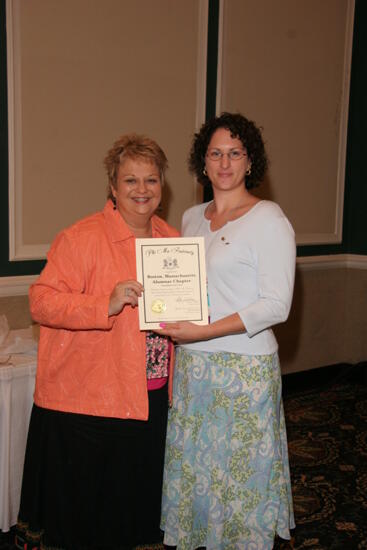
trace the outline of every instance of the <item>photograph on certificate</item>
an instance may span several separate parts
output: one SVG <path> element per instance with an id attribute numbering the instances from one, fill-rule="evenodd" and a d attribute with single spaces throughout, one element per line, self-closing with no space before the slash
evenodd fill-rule
<path id="1" fill-rule="evenodd" d="M 173 238 L 156 238 L 136 239 L 137 280 L 143 284 L 144 288 L 143 296 L 139 299 L 139 324 L 141 330 L 159 328 L 159 322 L 189 321 L 202 325 L 208 324 L 208 312 L 206 279 L 204 237 L 175 237 Z"/>

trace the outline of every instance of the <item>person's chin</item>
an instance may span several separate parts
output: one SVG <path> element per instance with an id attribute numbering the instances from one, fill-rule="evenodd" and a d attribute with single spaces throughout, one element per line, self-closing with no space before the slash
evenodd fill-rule
<path id="1" fill-rule="evenodd" d="M 230 178 L 223 178 L 213 184 L 214 189 L 215 188 L 222 189 L 228 189 L 232 187 L 233 187 L 233 180 Z"/>
<path id="2" fill-rule="evenodd" d="M 156 207 L 154 207 L 150 204 L 145 204 L 147 205 L 136 205 L 134 209 L 134 210 L 137 214 L 142 215 L 149 217 L 153 215 L 156 209 Z"/>

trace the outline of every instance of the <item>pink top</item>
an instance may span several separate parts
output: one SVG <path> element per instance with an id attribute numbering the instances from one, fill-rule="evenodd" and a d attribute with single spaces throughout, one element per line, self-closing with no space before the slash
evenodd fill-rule
<path id="1" fill-rule="evenodd" d="M 167 383 L 168 379 L 168 377 L 163 377 L 165 378 L 148 379 L 147 382 L 147 387 L 148 391 L 161 389 Z"/>

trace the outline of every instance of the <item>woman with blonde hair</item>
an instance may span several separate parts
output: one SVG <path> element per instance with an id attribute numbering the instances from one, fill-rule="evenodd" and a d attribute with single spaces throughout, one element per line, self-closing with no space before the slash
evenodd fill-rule
<path id="1" fill-rule="evenodd" d="M 160 202 L 167 160 L 161 148 L 152 139 L 134 134 L 122 136 L 107 154 L 105 164 L 109 181 L 107 202 L 103 210 L 83 219 L 60 233 L 51 246 L 46 267 L 30 290 L 30 306 L 33 319 L 41 325 L 35 395 L 27 445 L 17 537 L 17 548 L 98 549 L 129 549 L 138 544 L 158 543 L 161 538 L 159 523 L 162 475 L 168 401 L 168 381 L 171 352 L 169 338 L 139 331 L 137 302 L 144 288 L 136 279 L 135 237 L 177 237 L 178 232 L 155 214 Z"/>

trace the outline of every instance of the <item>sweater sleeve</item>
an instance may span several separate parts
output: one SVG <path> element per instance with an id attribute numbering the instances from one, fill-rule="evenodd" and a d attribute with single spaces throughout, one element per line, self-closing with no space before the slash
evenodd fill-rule
<path id="1" fill-rule="evenodd" d="M 47 264 L 36 282 L 31 286 L 29 294 L 31 315 L 34 320 L 42 325 L 55 328 L 74 330 L 109 329 L 113 326 L 114 318 L 108 318 L 109 295 L 90 295 L 86 293 L 87 256 L 88 252 L 79 246 L 77 240 L 62 232 L 54 241 L 48 254 Z"/>
<path id="2" fill-rule="evenodd" d="M 287 218 L 281 216 L 273 219 L 262 227 L 257 236 L 257 275 L 258 299 L 254 302 L 238 312 L 250 338 L 265 329 L 285 321 L 289 314 L 293 293 L 295 271 L 296 249 L 294 232 Z"/>

